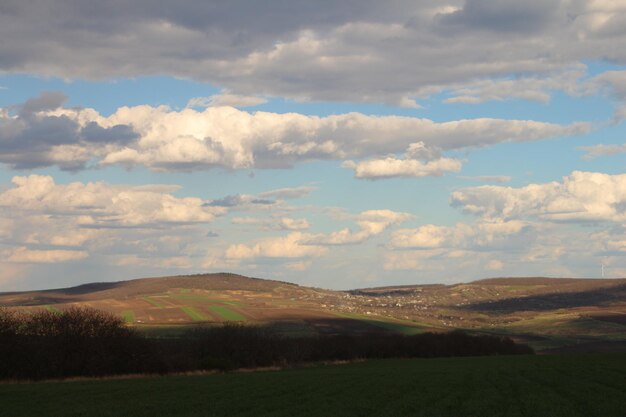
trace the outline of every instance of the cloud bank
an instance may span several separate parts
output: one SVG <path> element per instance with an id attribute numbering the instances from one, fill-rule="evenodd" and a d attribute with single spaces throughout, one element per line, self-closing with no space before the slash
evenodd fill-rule
<path id="1" fill-rule="evenodd" d="M 164 106 L 156 107 L 148 106 L 122 107 L 109 116 L 104 116 L 92 109 L 63 108 L 57 94 L 46 93 L 21 105 L 19 112 L 13 114 L 7 109 L 0 114 L 0 161 L 14 168 L 56 165 L 64 169 L 80 169 L 89 164 L 97 166 L 120 165 L 129 167 L 143 166 L 153 170 L 178 171 L 204 170 L 217 167 L 230 169 L 269 168 L 285 168 L 301 162 L 316 160 L 349 160 L 345 166 L 353 168 L 357 178 L 439 175 L 445 172 L 458 172 L 461 161 L 440 156 L 442 151 L 491 146 L 499 143 L 538 140 L 585 133 L 591 127 L 585 123 L 563 125 L 527 120 L 511 120 L 486 118 L 439 122 L 423 118 L 392 116 L 372 116 L 359 113 L 349 113 L 322 117 L 294 113 L 248 112 L 227 106 L 209 107 L 200 111 L 188 108 L 177 111 Z"/>
<path id="2" fill-rule="evenodd" d="M 261 5 L 243 1 L 215 2 L 165 0 L 156 8 L 146 0 L 84 6 L 68 0 L 3 1 L 0 17 L 0 37 L 11 40 L 0 45 L 0 71 L 79 79 L 104 79 L 158 74 L 198 80 L 227 88 L 230 94 L 241 96 L 269 95 L 295 98 L 301 100 L 374 101 L 409 107 L 420 107 L 414 100 L 440 88 L 456 90 L 450 100 L 468 103 L 512 97 L 545 101 L 553 88 L 568 90 L 569 85 L 545 80 L 566 78 L 573 65 L 596 60 L 606 60 L 622 64 L 626 62 L 626 10 L 623 1 L 603 1 L 537 0 L 521 2 L 512 0 L 452 0 L 448 2 L 394 0 L 383 4 L 371 0 L 327 2 L 315 7 L 303 0 L 265 2 Z M 522 78 L 527 88 L 518 88 L 503 80 L 497 88 L 474 84 L 479 80 L 508 78 Z M 465 92 L 459 84 L 471 86 Z"/>

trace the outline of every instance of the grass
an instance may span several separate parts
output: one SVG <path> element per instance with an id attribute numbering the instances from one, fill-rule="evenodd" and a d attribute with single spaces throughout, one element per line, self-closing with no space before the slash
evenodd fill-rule
<path id="1" fill-rule="evenodd" d="M 45 305 L 47 306 L 44 306 L 47 311 L 54 313 L 61 313 L 61 310 L 56 307 L 49 305 Z"/>
<path id="2" fill-rule="evenodd" d="M 214 305 L 207 307 L 212 311 L 226 320 L 231 321 L 247 321 L 246 317 L 224 306 Z"/>
<path id="3" fill-rule="evenodd" d="M 184 306 L 179 308 L 186 314 L 194 321 L 207 321 L 208 319 L 205 315 L 200 312 L 193 307 L 189 306 Z"/>
<path id="4" fill-rule="evenodd" d="M 130 323 L 134 323 L 135 321 L 135 314 L 133 310 L 125 310 L 121 312 L 121 315 L 125 322 Z"/>
<path id="5" fill-rule="evenodd" d="M 81 381 L 57 383 L 17 384 L 0 384 L 3 413 L 15 417 L 47 415 L 108 417 L 115 416 L 173 417 L 194 415 L 209 416 L 389 416 L 488 417 L 492 416 L 529 417 L 623 417 L 626 413 L 626 355 L 606 355 L 539 356 L 386 360 L 340 365 L 266 372 L 161 377 L 138 379 Z"/>

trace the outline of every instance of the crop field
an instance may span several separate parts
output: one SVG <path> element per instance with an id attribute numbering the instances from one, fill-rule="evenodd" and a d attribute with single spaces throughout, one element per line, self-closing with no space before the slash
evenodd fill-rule
<path id="1" fill-rule="evenodd" d="M 228 321 L 246 321 L 246 317 L 224 306 L 214 305 L 209 307 L 210 310 L 218 315 L 224 319 Z"/>
<path id="2" fill-rule="evenodd" d="M 187 416 L 191 415 L 212 416 L 417 416 L 484 417 L 494 416 L 565 417 L 623 417 L 626 413 L 626 354 L 598 355 L 538 356 L 387 360 L 277 371 L 143 378 L 21 384 L 0 384 L 0 396 L 3 414 L 15 417 L 47 415 L 62 416 Z"/>
<path id="3" fill-rule="evenodd" d="M 207 317 L 203 314 L 193 307 L 188 306 L 184 306 L 180 308 L 184 313 L 188 315 L 193 321 L 206 321 Z"/>
<path id="4" fill-rule="evenodd" d="M 60 311 L 59 309 L 55 307 L 50 305 L 46 305 L 45 308 L 48 311 L 54 313 L 59 313 Z"/>
<path id="5" fill-rule="evenodd" d="M 121 315 L 125 322 L 130 323 L 134 323 L 135 321 L 135 314 L 133 310 L 125 310 L 121 312 Z"/>
<path id="6" fill-rule="evenodd" d="M 166 307 L 160 300 L 153 296 L 147 296 L 142 298 L 151 305 L 157 308 L 164 308 Z"/>

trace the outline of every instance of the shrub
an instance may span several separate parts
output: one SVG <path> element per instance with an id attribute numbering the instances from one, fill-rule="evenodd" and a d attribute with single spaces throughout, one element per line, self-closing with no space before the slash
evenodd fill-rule
<path id="1" fill-rule="evenodd" d="M 159 362 L 152 352 L 151 344 L 138 334 L 125 326 L 122 320 L 108 313 L 93 309 L 75 307 L 59 313 L 40 311 L 30 314 L 18 314 L 6 311 L 0 312 L 0 349 L 3 359 L 0 369 L 0 377 L 37 379 L 76 376 L 97 376 L 135 372 L 160 371 Z"/>
<path id="2" fill-rule="evenodd" d="M 485 335 L 476 336 L 457 331 L 449 333 L 428 333 L 410 336 L 381 333 L 290 338 L 276 333 L 265 327 L 228 324 L 219 327 L 198 329 L 176 339 L 148 339 L 126 326 L 122 319 L 108 313 L 88 308 L 71 308 L 60 313 L 38 311 L 31 314 L 21 314 L 0 308 L 0 378 L 25 379 L 59 378 L 75 376 L 99 376 L 120 374 L 177 372 L 212 369 L 225 370 L 271 366 L 294 365 L 307 362 L 364 359 L 457 356 L 533 353 L 529 347 L 515 344 L 511 339 Z"/>

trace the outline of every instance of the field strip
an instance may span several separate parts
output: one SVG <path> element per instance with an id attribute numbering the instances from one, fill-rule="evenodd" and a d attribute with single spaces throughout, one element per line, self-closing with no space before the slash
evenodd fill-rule
<path id="1" fill-rule="evenodd" d="M 210 303 L 218 303 L 235 306 L 241 306 L 241 302 L 227 300 L 217 299 L 211 299 L 201 295 L 185 294 L 173 294 L 172 297 L 179 300 L 185 300 L 198 301 Z"/>
<path id="2" fill-rule="evenodd" d="M 121 315 L 125 322 L 130 323 L 134 323 L 135 321 L 135 314 L 133 310 L 125 310 L 121 312 Z"/>
<path id="3" fill-rule="evenodd" d="M 155 299 L 154 298 L 150 296 L 145 296 L 147 297 L 142 297 L 142 299 L 150 304 L 155 307 L 159 308 L 163 308 L 168 307 L 160 301 Z"/>
<path id="4" fill-rule="evenodd" d="M 50 305 L 46 305 L 45 308 L 48 312 L 57 313 L 61 313 L 61 310 L 56 307 Z"/>
<path id="5" fill-rule="evenodd" d="M 180 307 L 180 309 L 186 314 L 194 321 L 207 321 L 208 319 L 206 316 L 194 308 L 189 306 Z"/>
<path id="6" fill-rule="evenodd" d="M 223 318 L 229 321 L 247 321 L 246 317 L 226 307 L 222 306 L 207 306 L 210 310 Z"/>

